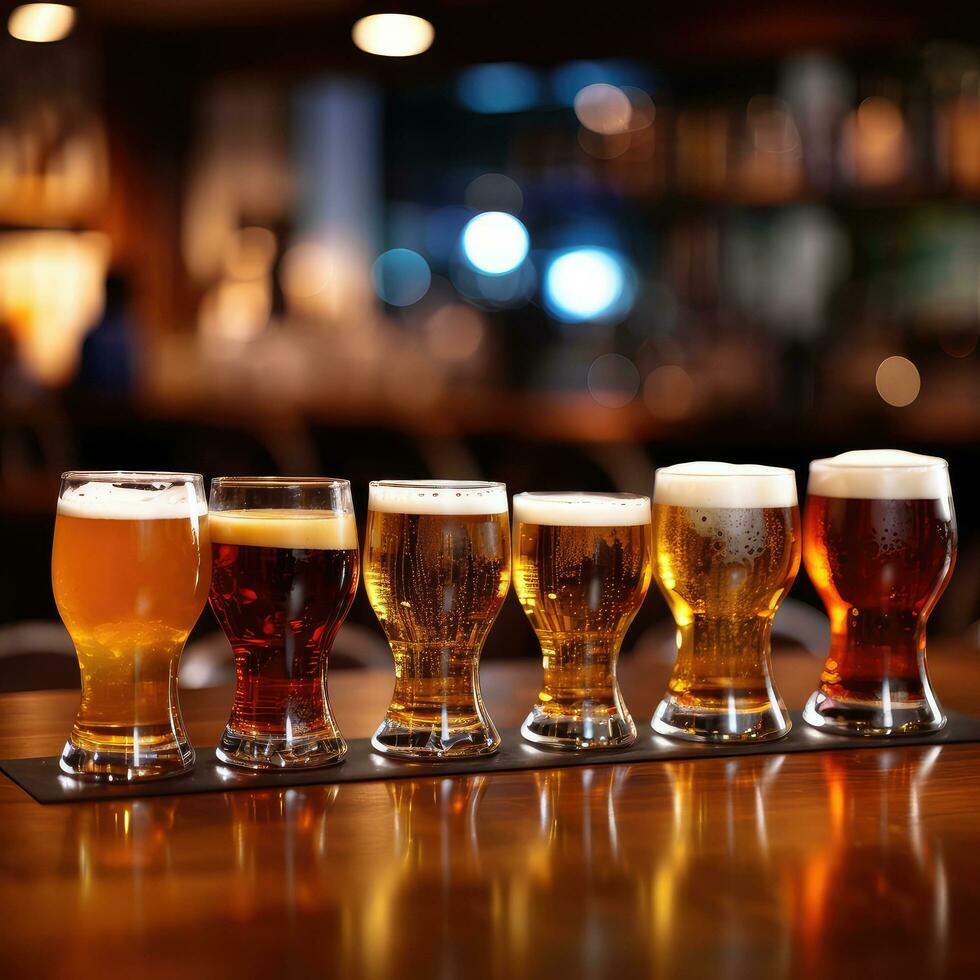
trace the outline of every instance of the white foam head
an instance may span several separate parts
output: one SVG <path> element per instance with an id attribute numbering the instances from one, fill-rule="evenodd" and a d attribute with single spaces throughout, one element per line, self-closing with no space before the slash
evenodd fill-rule
<path id="1" fill-rule="evenodd" d="M 837 456 L 813 461 L 810 465 L 808 493 L 820 496 L 861 499 L 945 499 L 951 496 L 947 463 L 940 458 L 896 450 L 861 450 L 846 452 Z"/>
<path id="2" fill-rule="evenodd" d="M 645 525 L 651 523 L 651 510 L 649 497 L 626 494 L 575 492 L 527 492 L 514 495 L 513 500 L 514 520 L 529 524 L 574 527 L 615 527 Z"/>
<path id="3" fill-rule="evenodd" d="M 107 479 L 75 484 L 66 488 L 58 502 L 57 512 L 61 515 L 86 518 L 129 520 L 183 519 L 207 514 L 207 501 L 191 476 L 184 478 L 187 482 L 177 482 L 174 477 L 149 474 L 120 474 L 117 483 Z M 139 482 L 140 486 L 126 485 Z"/>
<path id="4" fill-rule="evenodd" d="M 654 490 L 654 503 L 693 508 L 782 508 L 795 506 L 797 502 L 795 473 L 789 469 L 758 465 L 739 465 L 720 462 L 698 461 L 657 469 Z"/>
<path id="5" fill-rule="evenodd" d="M 464 515 L 505 514 L 508 510 L 507 492 L 505 484 L 476 481 L 454 481 L 431 480 L 427 481 L 376 481 L 369 484 L 369 511 L 421 515 Z"/>
<path id="6" fill-rule="evenodd" d="M 210 538 L 213 543 L 246 546 L 310 550 L 357 550 L 356 524 L 352 514 L 327 511 L 303 510 L 252 509 L 246 510 L 212 511 L 209 516 Z"/>

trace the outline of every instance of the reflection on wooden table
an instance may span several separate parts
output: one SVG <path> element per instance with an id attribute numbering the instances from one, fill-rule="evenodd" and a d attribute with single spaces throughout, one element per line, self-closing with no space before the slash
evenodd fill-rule
<path id="1" fill-rule="evenodd" d="M 975 966 L 980 954 L 973 913 L 980 895 L 980 746 L 959 745 L 674 762 L 168 797 L 41 807 L 4 780 L 0 785 L 0 897 L 4 910 L 0 961 L 10 976 L 104 976 L 108 968 L 148 976 L 528 977 L 551 976 L 713 976 L 942 975 Z M 15 695 L 1 700 L 3 751 L 10 754 L 54 751 L 74 708 L 67 695 Z M 980 706 L 980 686 L 966 651 L 935 658 L 937 689 L 959 707 Z M 191 733 L 204 745 L 203 731 L 221 731 L 226 692 L 204 692 L 190 703 Z M 332 695 L 349 709 L 386 696 L 383 682 L 361 678 L 336 684 Z M 491 691 L 534 689 L 533 664 L 487 668 Z M 780 683 L 788 693 L 812 681 L 813 660 L 799 663 Z M 30 707 L 36 735 L 12 735 Z M 514 723 L 501 701 L 500 724 Z M 659 696 L 659 676 L 646 697 Z"/>

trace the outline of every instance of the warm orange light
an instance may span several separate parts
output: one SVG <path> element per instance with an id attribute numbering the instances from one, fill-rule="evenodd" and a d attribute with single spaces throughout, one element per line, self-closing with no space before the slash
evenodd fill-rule
<path id="1" fill-rule="evenodd" d="M 921 383 L 919 371 L 912 361 L 902 356 L 894 355 L 883 360 L 877 370 L 875 380 L 877 390 L 881 398 L 890 405 L 897 407 L 904 407 L 915 401 L 919 394 Z"/>
<path id="2" fill-rule="evenodd" d="M 74 25 L 76 17 L 74 8 L 68 5 L 49 3 L 31 3 L 16 7 L 11 13 L 8 19 L 8 31 L 13 37 L 24 41 L 42 43 L 59 41 L 68 36 Z"/>
<path id="3" fill-rule="evenodd" d="M 654 369 L 647 377 L 643 386 L 643 398 L 651 413 L 664 420 L 680 420 L 692 413 L 696 402 L 696 388 L 690 375 L 680 366 L 667 364 Z"/>
<path id="4" fill-rule="evenodd" d="M 353 41 L 358 48 L 368 53 L 388 57 L 405 57 L 417 55 L 425 51 L 432 45 L 435 32 L 432 24 L 423 18 L 407 14 L 381 13 L 362 18 L 355 23 L 352 32 Z"/>

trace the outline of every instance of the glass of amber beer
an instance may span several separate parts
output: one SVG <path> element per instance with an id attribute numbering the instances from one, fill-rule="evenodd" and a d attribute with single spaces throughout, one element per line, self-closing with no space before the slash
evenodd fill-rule
<path id="1" fill-rule="evenodd" d="M 677 625 L 677 657 L 667 693 L 654 714 L 653 729 L 660 734 L 702 741 L 758 741 L 783 737 L 791 728 L 791 720 L 772 680 L 770 638 L 775 612 L 794 580 L 800 564 L 801 536 L 794 471 L 766 466 L 741 466 L 712 462 L 694 462 L 658 469 L 656 476 L 653 513 L 656 556 L 655 575 Z"/>
<path id="2" fill-rule="evenodd" d="M 957 535 L 947 465 L 943 459 L 898 451 L 877 450 L 850 452 L 811 463 L 804 529 L 804 558 L 809 575 L 826 606 L 831 626 L 831 644 L 819 686 L 807 703 L 803 718 L 810 724 L 828 732 L 869 735 L 908 734 L 939 730 L 947 722 L 932 690 L 926 667 L 926 622 L 951 577 L 955 559 Z"/>
<path id="3" fill-rule="evenodd" d="M 440 760 L 495 753 L 500 738 L 483 704 L 479 682 L 479 659 L 484 641 L 504 601 L 510 582 L 510 542 L 506 488 L 502 483 L 467 481 L 380 481 L 370 483 L 368 517 L 364 555 L 365 583 L 370 602 L 390 643 L 395 663 L 395 687 L 386 716 L 371 741 L 376 750 L 386 755 L 410 759 Z"/>
<path id="4" fill-rule="evenodd" d="M 82 684 L 81 705 L 60 761 L 61 771 L 76 777 L 110 781 L 131 781 L 176 775 L 192 768 L 195 756 L 186 735 L 177 699 L 178 663 L 183 646 L 205 603 L 210 575 L 207 506 L 201 478 L 198 474 L 119 472 L 67 472 L 62 478 L 56 518 L 52 562 L 53 592 L 60 614 L 77 650 Z"/>
<path id="5" fill-rule="evenodd" d="M 327 665 L 331 645 L 353 602 L 359 574 L 357 535 L 349 483 L 344 479 L 322 478 L 220 477 L 212 481 L 210 521 L 213 563 L 210 604 L 234 651 L 237 685 L 231 715 L 215 753 L 222 762 L 249 769 L 313 768 L 340 762 L 348 748 L 332 716 L 327 693 Z"/>
<path id="6" fill-rule="evenodd" d="M 616 675 L 619 650 L 626 631 L 647 594 L 652 574 L 652 532 L 650 499 L 642 495 L 594 493 L 521 493 L 514 496 L 514 580 L 517 596 L 541 644 L 544 678 L 538 701 L 521 727 L 524 738 L 542 747 L 565 749 L 619 748 L 631 745 L 636 740 L 636 728 L 622 697 Z"/>

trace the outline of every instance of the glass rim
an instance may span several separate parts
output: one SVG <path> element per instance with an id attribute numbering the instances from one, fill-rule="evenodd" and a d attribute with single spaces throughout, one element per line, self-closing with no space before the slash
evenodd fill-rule
<path id="1" fill-rule="evenodd" d="M 61 474 L 61 481 L 84 479 L 89 482 L 181 482 L 188 482 L 203 481 L 203 476 L 199 473 L 175 471 L 115 470 L 69 470 Z"/>
<path id="2" fill-rule="evenodd" d="M 629 492 L 609 491 L 596 491 L 569 490 L 565 491 L 522 491 L 513 495 L 515 499 L 519 497 L 528 498 L 572 498 L 576 497 L 626 500 L 630 499 L 641 500 L 650 500 L 649 495 Z"/>
<path id="3" fill-rule="evenodd" d="M 826 457 L 810 461 L 809 470 L 820 469 L 892 471 L 908 472 L 917 470 L 942 469 L 948 470 L 948 461 L 940 457 L 928 457 L 929 462 L 899 463 L 861 463 L 835 462 L 839 457 Z"/>
<path id="4" fill-rule="evenodd" d="M 471 490 L 506 489 L 506 484 L 498 481 L 466 480 L 443 480 L 439 479 L 425 480 L 412 480 L 387 479 L 370 481 L 369 487 L 389 487 L 403 489 L 436 490 L 446 489 Z"/>
<path id="5" fill-rule="evenodd" d="M 762 472 L 764 464 L 734 464 L 755 467 L 756 472 L 739 472 L 735 471 L 723 472 L 672 471 L 668 474 L 670 478 L 691 479 L 703 480 L 710 479 L 728 480 L 735 479 L 784 479 L 788 476 L 796 480 L 796 472 L 793 468 L 783 467 L 765 466 Z M 661 473 L 672 468 L 668 466 L 655 468 L 655 478 Z"/>
<path id="6" fill-rule="evenodd" d="M 246 489 L 260 489 L 264 488 L 277 489 L 304 488 L 350 487 L 350 481 L 344 478 L 330 477 L 289 476 L 285 477 L 265 476 L 221 476 L 212 478 L 211 485 L 212 489 L 219 487 L 230 487 Z"/>

